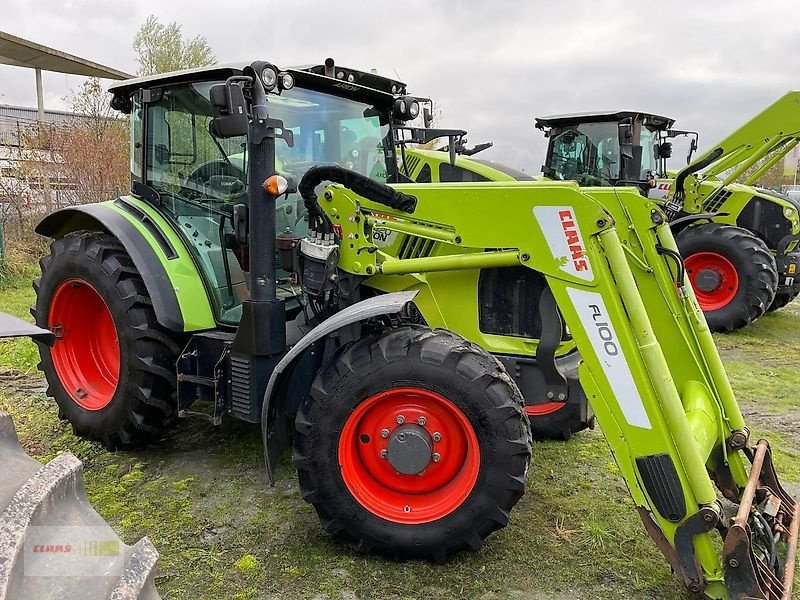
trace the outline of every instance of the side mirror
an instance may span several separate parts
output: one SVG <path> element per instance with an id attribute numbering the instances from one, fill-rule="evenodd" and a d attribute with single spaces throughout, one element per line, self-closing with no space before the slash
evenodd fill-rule
<path id="1" fill-rule="evenodd" d="M 235 82 L 227 82 L 212 86 L 210 90 L 210 96 L 213 120 L 211 125 L 213 134 L 221 138 L 226 138 L 247 135 L 249 122 L 245 100 L 241 86 Z"/>
<path id="2" fill-rule="evenodd" d="M 658 158 L 662 158 L 667 159 L 672 156 L 672 142 L 663 142 L 657 146 L 657 154 Z"/>
<path id="3" fill-rule="evenodd" d="M 619 122 L 618 126 L 619 136 L 619 141 L 620 145 L 628 145 L 633 143 L 633 124 L 630 118 L 623 121 Z"/>
<path id="4" fill-rule="evenodd" d="M 691 163 L 691 160 L 694 153 L 697 149 L 698 147 L 698 143 L 697 138 L 693 138 L 690 143 L 689 152 L 688 150 L 687 159 L 687 165 Z"/>
<path id="5" fill-rule="evenodd" d="M 434 118 L 431 109 L 428 107 L 424 107 L 423 112 L 423 119 L 425 128 L 430 128 L 433 123 Z"/>

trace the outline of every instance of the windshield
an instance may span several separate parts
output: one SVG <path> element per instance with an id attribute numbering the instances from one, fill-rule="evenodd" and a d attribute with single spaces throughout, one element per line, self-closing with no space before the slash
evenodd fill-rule
<path id="1" fill-rule="evenodd" d="M 582 185 L 611 185 L 612 180 L 619 179 L 620 167 L 618 133 L 618 126 L 616 122 L 605 122 L 601 123 L 585 123 L 554 130 L 548 162 L 545 166 L 545 175 L 554 179 L 578 181 Z"/>
<path id="2" fill-rule="evenodd" d="M 221 139 L 211 133 L 210 87 L 221 82 L 202 82 L 165 87 L 156 101 L 145 104 L 134 98 L 131 123 L 132 135 L 131 169 L 134 182 L 142 180 L 142 161 L 146 162 L 144 182 L 160 193 L 162 209 L 188 238 L 190 246 L 217 299 L 219 320 L 226 322 L 238 322 L 246 281 L 248 248 L 232 241 L 231 209 L 233 204 L 247 202 L 247 136 Z M 298 182 L 310 167 L 320 164 L 338 164 L 380 181 L 387 181 L 386 150 L 392 150 L 388 111 L 381 111 L 370 105 L 307 89 L 295 88 L 268 96 L 270 117 L 278 119 L 293 132 L 294 144 L 291 148 L 283 139 L 276 139 L 276 170 Z M 303 237 L 307 231 L 307 213 L 299 193 L 279 197 L 276 203 L 276 233 L 293 232 Z M 287 295 L 296 295 L 296 287 L 287 273 L 279 273 Z"/>
<path id="3" fill-rule="evenodd" d="M 239 195 L 246 190 L 246 136 L 220 139 L 210 133 L 211 116 L 209 94 L 211 86 L 222 82 L 205 82 L 165 89 L 159 101 L 149 104 L 147 147 L 147 184 L 155 188 L 181 194 L 191 199 L 226 200 L 231 193 Z M 375 108 L 358 102 L 307 89 L 294 88 L 277 95 L 268 96 L 270 116 L 283 121 L 285 127 L 293 132 L 295 146 L 291 147 L 282 139 L 276 140 L 276 168 L 279 173 L 293 176 L 297 182 L 309 167 L 319 164 L 339 164 L 381 181 L 387 181 L 385 149 L 390 144 L 388 118 Z M 133 164 L 135 176 L 139 167 Z"/>

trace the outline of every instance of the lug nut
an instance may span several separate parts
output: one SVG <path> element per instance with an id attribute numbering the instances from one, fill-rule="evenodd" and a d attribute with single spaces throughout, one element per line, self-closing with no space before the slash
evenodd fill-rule
<path id="1" fill-rule="evenodd" d="M 553 399 L 554 397 L 554 393 L 552 392 L 547 392 L 547 398 L 549 399 Z"/>
<path id="2" fill-rule="evenodd" d="M 434 433 L 432 436 L 433 441 L 435 442 L 439 442 L 441 439 L 441 434 L 438 432 L 434 432 Z"/>
<path id="3" fill-rule="evenodd" d="M 559 401 L 563 401 L 566 399 L 566 395 L 564 393 L 560 393 L 559 395 L 558 393 L 558 399 Z"/>
<path id="4" fill-rule="evenodd" d="M 426 418 L 423 416 L 422 416 L 418 418 L 418 421 L 417 421 L 420 426 L 424 426 L 427 422 Z"/>
<path id="5" fill-rule="evenodd" d="M 399 424 L 403 424 L 405 421 L 405 419 L 403 415 L 398 415 L 396 418 L 396 422 Z"/>
<path id="6" fill-rule="evenodd" d="M 432 459 L 435 463 L 440 461 L 441 457 L 439 453 L 435 453 L 432 455 Z"/>
<path id="7" fill-rule="evenodd" d="M 383 438 L 387 438 L 389 435 L 389 430 L 385 428 L 381 430 L 380 435 Z"/>
<path id="8" fill-rule="evenodd" d="M 380 455 L 382 459 L 386 459 L 388 455 L 388 450 L 384 449 L 382 451 L 381 449 Z"/>

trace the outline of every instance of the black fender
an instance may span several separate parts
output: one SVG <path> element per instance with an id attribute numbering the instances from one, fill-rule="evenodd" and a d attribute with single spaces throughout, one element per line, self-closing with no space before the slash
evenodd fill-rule
<path id="1" fill-rule="evenodd" d="M 152 302 L 156 318 L 161 325 L 170 330 L 180 332 L 184 331 L 184 322 L 176 294 L 172 284 L 154 249 L 130 221 L 106 204 L 91 204 L 60 209 L 46 216 L 35 228 L 35 232 L 46 237 L 58 239 L 74 231 L 85 230 L 104 231 L 114 236 L 122 243 L 142 277 Z"/>
<path id="2" fill-rule="evenodd" d="M 338 312 L 315 327 L 301 338 L 283 357 L 273 369 L 266 390 L 262 407 L 261 422 L 265 461 L 268 479 L 274 485 L 274 471 L 278 458 L 289 445 L 289 437 L 278 422 L 278 416 L 287 401 L 299 395 L 296 388 L 291 395 L 286 392 L 293 385 L 303 386 L 307 392 L 322 362 L 319 347 L 321 342 L 342 328 L 374 317 L 399 313 L 407 303 L 411 302 L 417 295 L 418 291 L 405 291 L 379 295 L 356 303 Z"/>
<path id="3" fill-rule="evenodd" d="M 675 236 L 681 231 L 694 223 L 705 220 L 712 222 L 714 218 L 721 216 L 728 216 L 729 213 L 717 213 L 712 212 L 706 213 L 687 214 L 679 217 L 669 222 L 670 229 Z"/>

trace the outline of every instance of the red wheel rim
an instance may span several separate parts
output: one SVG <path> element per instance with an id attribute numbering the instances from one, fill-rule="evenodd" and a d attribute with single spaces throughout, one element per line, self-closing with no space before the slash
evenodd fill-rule
<path id="1" fill-rule="evenodd" d="M 95 288 L 85 281 L 77 278 L 64 281 L 57 288 L 51 302 L 48 320 L 49 328 L 56 333 L 56 341 L 51 350 L 51 357 L 55 370 L 64 389 L 77 404 L 87 410 L 99 410 L 107 406 L 113 397 L 117 387 L 120 369 L 120 354 L 117 333 L 110 310 Z"/>
<path id="2" fill-rule="evenodd" d="M 377 516 L 396 523 L 415 524 L 430 522 L 448 515 L 464 502 L 471 492 L 477 479 L 480 465 L 480 453 L 477 437 L 467 417 L 452 403 L 439 394 L 418 388 L 396 388 L 374 395 L 359 404 L 347 420 L 340 435 L 338 454 L 342 477 L 349 491 L 362 506 Z M 395 437 L 410 427 L 427 432 L 431 440 L 431 460 L 419 474 L 404 474 L 397 471 L 384 452 Z"/>
<path id="3" fill-rule="evenodd" d="M 542 416 L 554 413 L 567 405 L 563 402 L 547 402 L 533 405 L 527 405 L 524 407 L 525 413 L 529 416 Z"/>
<path id="4" fill-rule="evenodd" d="M 725 256 L 712 252 L 698 252 L 685 258 L 684 262 L 687 274 L 691 283 L 700 306 L 705 311 L 712 311 L 722 308 L 732 301 L 739 289 L 739 278 L 735 267 Z"/>

